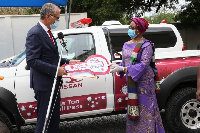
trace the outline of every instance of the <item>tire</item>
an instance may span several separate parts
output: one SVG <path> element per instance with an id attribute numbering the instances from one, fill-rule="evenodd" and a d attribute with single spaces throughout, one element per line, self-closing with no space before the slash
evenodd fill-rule
<path id="1" fill-rule="evenodd" d="M 200 102 L 196 100 L 196 88 L 183 88 L 173 93 L 171 97 L 170 97 L 168 101 L 165 109 L 166 113 L 166 120 L 167 124 L 171 130 L 172 130 L 176 133 L 200 133 Z"/>
<path id="2" fill-rule="evenodd" d="M 1 130 L 2 130 L 5 129 L 5 131 L 9 130 L 7 131 L 12 131 L 12 125 L 11 121 L 8 116 L 7 116 L 5 112 L 3 112 L 0 108 L 0 126 L 2 126 L 2 129 L 1 129 L 0 129 L 0 133 L 1 133 Z M 6 132 L 4 132 L 6 133 L 8 132 Z"/>

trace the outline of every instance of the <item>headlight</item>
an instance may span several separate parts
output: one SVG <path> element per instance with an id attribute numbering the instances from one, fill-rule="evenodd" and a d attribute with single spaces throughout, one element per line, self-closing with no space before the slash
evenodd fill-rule
<path id="1" fill-rule="evenodd" d="M 5 78 L 2 76 L 0 76 L 0 80 L 3 80 Z"/>

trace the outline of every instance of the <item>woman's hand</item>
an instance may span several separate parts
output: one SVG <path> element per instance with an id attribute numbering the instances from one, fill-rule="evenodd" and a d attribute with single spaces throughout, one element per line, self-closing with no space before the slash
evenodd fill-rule
<path id="1" fill-rule="evenodd" d="M 123 67 L 118 65 L 119 64 L 113 63 L 112 62 L 109 66 L 112 70 L 111 69 L 110 73 L 113 73 L 121 71 L 127 72 L 127 67 Z"/>
<path id="2" fill-rule="evenodd" d="M 69 63 L 76 63 L 82 61 L 80 60 L 70 60 Z"/>
<path id="3" fill-rule="evenodd" d="M 116 73 L 114 72 L 124 71 L 124 67 L 120 66 L 116 66 L 115 68 L 110 71 L 110 73 Z"/>
<path id="4" fill-rule="evenodd" d="M 115 63 L 112 63 L 108 66 L 112 69 L 113 69 L 118 66 L 120 66 Z"/>

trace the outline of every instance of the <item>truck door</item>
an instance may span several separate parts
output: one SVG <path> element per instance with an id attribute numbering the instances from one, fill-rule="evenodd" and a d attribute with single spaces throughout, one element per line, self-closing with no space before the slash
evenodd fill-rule
<path id="1" fill-rule="evenodd" d="M 32 88 L 30 88 L 30 69 L 27 68 L 26 59 L 26 57 L 25 48 L 22 53 L 15 57 L 17 58 L 12 62 L 12 67 L 15 68 L 16 68 L 15 79 L 14 87 L 16 92 L 16 97 L 19 109 L 20 112 L 24 119 L 29 119 L 36 118 L 37 116 L 37 105 L 36 100 L 34 97 L 34 92 Z"/>
<path id="2" fill-rule="evenodd" d="M 63 76 L 63 84 L 61 88 L 61 114 L 66 114 L 68 115 L 63 115 L 64 118 L 64 116 L 68 117 L 69 114 L 71 118 L 72 116 L 77 117 L 83 115 L 89 115 L 98 113 L 106 110 L 107 104 L 106 94 L 105 79 L 106 76 L 102 75 L 97 78 L 99 79 L 86 78 L 80 77 L 82 78 L 73 78 L 69 76 Z M 89 56 L 94 55 L 96 54 L 95 43 L 94 39 L 92 34 L 88 33 L 77 33 L 79 34 L 74 34 L 66 35 L 63 37 L 67 40 L 67 44 L 68 54 L 64 49 L 63 52 L 63 56 L 61 57 L 65 58 L 77 60 L 81 60 L 81 62 L 84 62 Z M 57 40 L 59 49 L 59 51 L 61 50 L 61 46 L 59 42 L 59 40 Z"/>

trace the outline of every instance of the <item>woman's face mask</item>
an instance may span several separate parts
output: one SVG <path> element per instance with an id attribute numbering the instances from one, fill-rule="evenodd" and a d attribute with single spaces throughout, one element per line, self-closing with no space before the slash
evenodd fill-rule
<path id="1" fill-rule="evenodd" d="M 128 34 L 131 38 L 132 39 L 136 37 L 138 35 L 135 34 L 135 30 L 129 29 L 128 32 Z"/>

